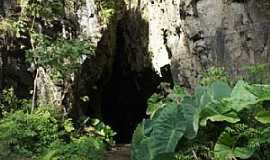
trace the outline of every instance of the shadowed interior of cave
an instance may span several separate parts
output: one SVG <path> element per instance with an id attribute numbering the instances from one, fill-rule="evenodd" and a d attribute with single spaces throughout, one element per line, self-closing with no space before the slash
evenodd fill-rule
<path id="1" fill-rule="evenodd" d="M 116 132 L 117 132 L 115 139 L 117 143 L 130 143 L 134 131 L 137 125 L 146 117 L 147 101 L 150 96 L 157 91 L 158 85 L 162 82 L 168 82 L 172 84 L 172 77 L 170 68 L 170 64 L 161 68 L 161 78 L 154 70 L 152 66 L 151 57 L 148 51 L 149 36 L 148 30 L 149 26 L 148 22 L 143 19 L 139 11 L 135 9 L 136 10 L 129 10 L 125 16 L 117 22 L 116 35 L 116 44 L 114 52 L 114 61 L 112 67 L 112 72 L 109 77 L 109 80 L 99 86 L 101 93 L 96 95 L 102 98 L 98 100 L 101 104 L 101 110 L 97 111 L 97 113 L 101 113 L 100 118 Z M 91 113 L 88 107 L 88 114 L 95 113 L 95 107 Z M 134 68 L 134 64 L 141 69 Z M 90 96 L 94 94 L 89 93 Z M 142 65 L 144 66 L 137 66 Z"/>
<path id="2" fill-rule="evenodd" d="M 117 143 L 126 143 L 130 142 L 133 132 L 138 124 L 142 119 L 146 117 L 147 99 L 151 96 L 159 82 L 159 78 L 153 73 L 151 69 L 145 69 L 142 73 L 137 73 L 123 69 L 118 68 L 115 69 L 110 83 L 104 90 L 103 98 L 102 103 L 102 114 L 104 122 L 112 127 L 117 133 L 115 139 Z"/>
<path id="3" fill-rule="evenodd" d="M 132 70 L 130 64 L 128 56 L 133 56 L 132 60 L 136 61 L 136 54 L 138 53 L 143 54 L 147 52 L 147 48 L 139 51 L 136 50 L 136 45 L 143 46 L 142 42 L 143 43 L 148 43 L 148 40 L 144 41 L 137 39 L 131 42 L 126 39 L 126 36 L 132 35 L 134 31 L 139 28 L 146 30 L 148 30 L 143 28 L 148 28 L 148 23 L 141 19 L 140 15 L 136 15 L 136 21 L 129 22 L 135 19 L 127 16 L 123 19 L 118 22 L 115 54 L 112 75 L 110 81 L 103 89 L 101 104 L 102 120 L 107 124 L 111 126 L 113 130 L 117 132 L 115 139 L 117 143 L 128 143 L 131 141 L 132 135 L 138 123 L 142 121 L 142 119 L 146 117 L 147 100 L 156 90 L 157 86 L 159 85 L 162 80 L 158 74 L 154 71 L 152 67 L 145 68 L 139 72 Z M 137 30 L 140 34 L 149 34 L 147 33 L 142 33 Z M 133 24 L 132 26 L 128 26 L 125 24 Z M 149 62 L 147 63 L 151 63 L 149 58 Z M 136 11 L 133 12 L 136 14 Z M 126 49 L 130 48 L 131 50 Z"/>

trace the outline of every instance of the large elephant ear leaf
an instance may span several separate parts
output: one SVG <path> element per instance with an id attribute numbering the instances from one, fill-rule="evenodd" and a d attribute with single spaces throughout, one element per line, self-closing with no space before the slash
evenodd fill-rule
<path id="1" fill-rule="evenodd" d="M 159 118 L 155 119 L 153 123 L 153 131 L 151 135 L 152 138 L 153 136 L 153 144 L 154 142 L 153 148 L 155 152 L 155 153 L 159 154 L 164 153 L 170 153 L 175 151 L 176 146 L 178 142 L 183 136 L 185 132 L 186 128 L 186 122 L 182 112 L 180 111 L 180 107 L 176 104 L 169 104 L 171 105 L 165 107 L 160 114 Z"/>
<path id="2" fill-rule="evenodd" d="M 231 96 L 230 98 L 226 99 L 227 106 L 234 110 L 238 112 L 244 109 L 244 108 L 248 108 L 250 105 L 258 103 L 257 102 L 257 97 L 253 94 L 247 89 L 249 86 L 246 82 L 242 81 L 238 81 L 236 85 L 235 86 L 232 91 Z"/>
<path id="3" fill-rule="evenodd" d="M 259 102 L 261 101 L 270 100 L 270 85 L 256 84 L 252 84 L 254 85 L 250 85 L 246 87 L 249 92 L 250 92 L 257 97 L 257 101 Z"/>
<path id="4" fill-rule="evenodd" d="M 251 157 L 254 153 L 255 152 L 255 148 L 250 147 L 251 145 L 247 143 L 245 146 L 237 146 L 237 144 L 241 136 L 238 136 L 242 133 L 234 134 L 230 133 L 235 131 L 233 131 L 232 130 L 234 129 L 229 128 L 225 128 L 227 129 L 220 135 L 216 144 L 215 143 L 214 151 L 214 155 L 216 159 L 223 160 L 229 160 L 239 158 L 243 159 L 247 159 Z"/>
<path id="5" fill-rule="evenodd" d="M 225 121 L 229 123 L 236 123 L 240 121 L 240 119 L 236 113 L 232 111 L 230 112 L 229 112 L 225 114 L 218 114 L 207 117 L 201 121 L 201 123 L 204 127 L 206 125 L 206 121 L 209 120 L 213 122 L 223 122 Z"/>
<path id="6" fill-rule="evenodd" d="M 184 117 L 186 121 L 186 125 L 187 127 L 184 135 L 187 139 L 191 139 L 196 138 L 199 127 L 199 121 L 200 107 L 195 102 L 194 97 L 185 97 L 182 102 L 181 107 Z"/>
<path id="7" fill-rule="evenodd" d="M 231 93 L 231 89 L 229 85 L 226 83 L 222 81 L 216 81 L 210 86 L 209 91 L 210 95 L 212 96 L 213 100 L 221 100 L 223 98 L 230 97 Z"/>
<path id="8" fill-rule="evenodd" d="M 265 124 L 270 124 L 270 111 L 262 111 L 258 113 L 257 113 L 255 117 L 256 119 L 257 120 L 262 123 Z"/>
<path id="9" fill-rule="evenodd" d="M 152 148 L 152 140 L 149 136 L 152 129 L 152 125 L 150 120 L 143 120 L 143 122 L 138 125 L 134 132 L 132 140 L 132 145 L 131 156 L 132 160 L 152 160 L 154 155 Z"/>
<path id="10" fill-rule="evenodd" d="M 131 156 L 132 160 L 154 160 L 154 153 L 151 146 L 152 144 L 153 139 L 152 141 L 152 139 L 148 137 L 148 138 L 143 139 L 140 143 L 136 145 L 137 146 L 132 148 Z"/>
<path id="11" fill-rule="evenodd" d="M 144 121 L 138 125 L 133 134 L 132 141 L 132 146 L 133 144 L 135 148 L 137 144 L 138 146 L 145 137 L 144 124 L 145 122 Z"/>

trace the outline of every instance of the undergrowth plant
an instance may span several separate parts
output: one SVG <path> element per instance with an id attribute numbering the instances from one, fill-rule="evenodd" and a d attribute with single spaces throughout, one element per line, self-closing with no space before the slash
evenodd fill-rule
<path id="1" fill-rule="evenodd" d="M 167 101 L 168 97 L 163 98 L 164 103 L 156 102 L 157 109 L 149 119 L 144 120 L 137 128 L 134 133 L 132 143 L 132 160 L 153 160 L 193 159 L 225 160 L 244 159 L 264 159 L 269 156 L 263 153 L 269 143 L 269 132 L 270 126 L 269 124 L 270 110 L 262 106 L 262 102 L 270 99 L 270 86 L 266 85 L 252 85 L 240 80 L 232 89 L 226 82 L 220 81 L 215 81 L 207 86 L 197 87 L 193 95 L 180 96 L 173 100 Z M 153 105 L 151 100 L 149 107 Z"/>
<path id="2" fill-rule="evenodd" d="M 69 160 L 102 160 L 107 146 L 114 144 L 113 137 L 115 134 L 110 127 L 101 122 L 100 120 L 87 118 L 83 123 L 79 123 L 75 125 L 72 119 L 68 118 L 63 119 L 53 106 L 38 106 L 34 111 L 30 113 L 29 103 L 23 103 L 27 100 L 19 100 L 14 94 L 13 88 L 3 92 L 0 103 L 2 115 L 0 118 L 0 159 L 4 159 L 19 160 L 23 159 L 52 160 L 66 159 Z"/>
<path id="3" fill-rule="evenodd" d="M 200 81 L 200 83 L 202 86 L 206 86 L 209 85 L 214 82 L 218 80 L 223 81 L 228 83 L 229 81 L 229 77 L 224 68 L 218 67 L 211 67 L 205 72 L 204 72 Z"/>

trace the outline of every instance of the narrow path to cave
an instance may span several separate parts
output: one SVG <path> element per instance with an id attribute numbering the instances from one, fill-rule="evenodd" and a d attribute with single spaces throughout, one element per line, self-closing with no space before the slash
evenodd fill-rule
<path id="1" fill-rule="evenodd" d="M 106 153 L 104 160 L 130 160 L 130 144 L 121 144 L 117 145 L 111 149 L 111 150 Z"/>

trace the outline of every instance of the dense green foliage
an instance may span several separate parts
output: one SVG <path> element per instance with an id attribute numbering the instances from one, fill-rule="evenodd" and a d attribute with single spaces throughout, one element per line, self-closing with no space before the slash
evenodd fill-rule
<path id="1" fill-rule="evenodd" d="M 87 118 L 81 123 L 74 125 L 72 119 L 66 118 L 63 119 L 61 115 L 55 111 L 54 107 L 50 106 L 40 106 L 35 109 L 33 113 L 29 114 L 30 106 L 27 100 L 19 100 L 14 94 L 13 89 L 5 90 L 0 103 L 1 108 L 0 129 L 0 159 L 8 159 L 12 160 L 27 159 L 58 160 L 58 159 L 77 160 L 102 160 L 106 145 L 110 145 L 114 144 L 113 137 L 115 134 L 111 129 L 99 120 Z"/>
<path id="2" fill-rule="evenodd" d="M 56 160 L 101 160 L 107 146 L 114 144 L 113 136 L 115 135 L 111 128 L 99 120 L 90 118 L 81 118 L 81 121 L 71 119 L 65 114 L 58 112 L 58 106 L 43 104 L 38 104 L 35 100 L 37 99 L 36 95 L 38 72 L 41 66 L 53 80 L 57 80 L 57 85 L 61 86 L 65 92 L 69 92 L 69 86 L 72 86 L 74 78 L 79 71 L 80 66 L 88 56 L 94 56 L 94 48 L 90 40 L 78 34 L 79 32 L 77 12 L 79 8 L 86 1 L 68 0 L 22 0 L 17 1 L 18 7 L 12 14 L 6 15 L 0 23 L 0 36 L 5 40 L 4 47 L 6 49 L 5 53 L 22 53 L 21 58 L 31 65 L 32 73 L 37 75 L 34 84 L 32 105 L 30 100 L 16 98 L 13 88 L 1 91 L 0 96 L 0 159 L 21 160 L 21 159 Z M 97 0 L 98 13 L 102 24 L 109 23 L 110 19 L 114 14 L 116 5 L 114 0 Z"/>
<path id="3" fill-rule="evenodd" d="M 262 102 L 269 100 L 270 96 L 269 92 L 270 86 L 266 85 L 250 85 L 240 80 L 232 89 L 227 83 L 220 81 L 216 81 L 207 86 L 197 88 L 193 96 L 182 96 L 181 94 L 173 100 L 169 96 L 164 99 L 164 103 L 150 103 L 149 107 L 153 108 L 153 105 L 155 104 L 157 109 L 153 114 L 150 119 L 144 120 L 137 128 L 134 133 L 132 144 L 132 160 L 156 160 L 165 155 L 163 160 L 168 159 L 202 159 L 208 159 L 229 160 L 238 158 L 243 159 L 265 159 L 269 158 L 266 154 L 267 150 L 266 146 L 269 145 L 269 131 L 270 127 L 269 122 L 269 109 L 262 106 Z"/>
<path id="4" fill-rule="evenodd" d="M 35 45 L 34 49 L 29 50 L 27 55 L 27 59 L 29 62 L 33 62 L 40 67 L 43 67 L 50 70 L 51 74 L 55 77 L 61 79 L 65 79 L 69 75 L 77 71 L 79 67 L 83 60 L 83 58 L 93 54 L 93 49 L 90 45 L 90 41 L 84 41 L 77 39 L 72 39 L 70 40 L 61 38 L 56 40 L 50 40 L 47 36 L 36 34 L 38 35 L 32 36 L 34 37 L 32 41 Z"/>

